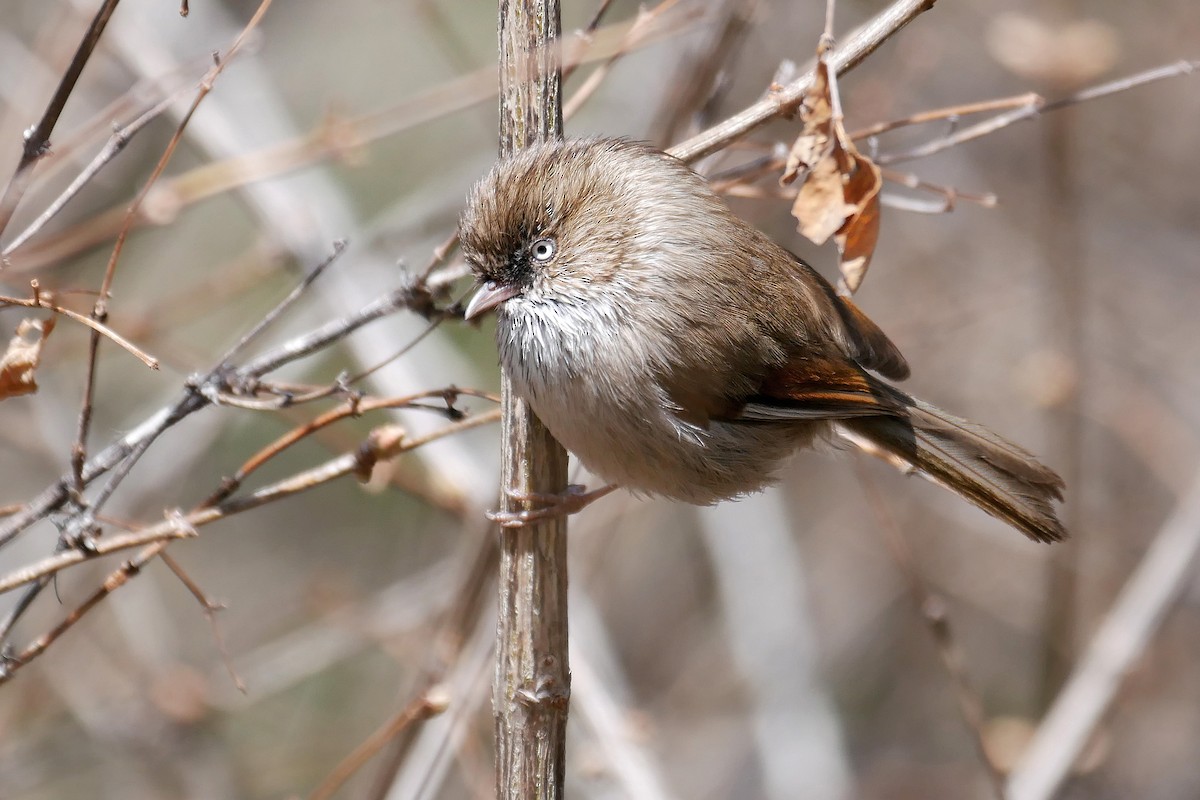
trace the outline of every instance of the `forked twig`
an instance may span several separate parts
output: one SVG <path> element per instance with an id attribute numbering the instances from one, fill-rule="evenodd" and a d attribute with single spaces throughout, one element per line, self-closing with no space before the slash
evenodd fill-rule
<path id="1" fill-rule="evenodd" d="M 772 91 L 763 99 L 739 113 L 669 149 L 670 154 L 684 161 L 693 162 L 718 150 L 774 118 L 793 113 L 812 84 L 815 72 L 811 70 L 785 86 Z M 828 59 L 830 69 L 840 75 L 856 66 L 880 45 L 918 16 L 934 6 L 935 0 L 898 0 L 849 35 L 845 42 L 833 50 Z"/>
<path id="2" fill-rule="evenodd" d="M 104 0 L 85 33 L 41 119 L 25 133 L 21 159 L 0 200 L 0 234 L 4 231 L 17 207 L 32 176 L 32 171 L 38 160 L 44 156 L 50 147 L 50 136 L 86 64 L 94 50 L 119 0 Z"/>
<path id="3" fill-rule="evenodd" d="M 51 295 L 39 291 L 35 280 L 33 298 L 19 298 L 0 295 L 0 306 L 15 306 L 38 309 L 45 309 L 68 318 L 89 328 L 97 334 L 106 337 L 136 357 L 149 367 L 158 370 L 160 361 L 137 347 L 103 323 L 52 302 Z"/>
<path id="4" fill-rule="evenodd" d="M 183 133 L 202 100 L 212 89 L 213 83 L 269 8 L 272 0 L 262 0 L 258 10 L 236 38 L 224 59 L 218 59 L 205 77 L 196 96 L 150 175 L 126 211 L 107 264 L 91 315 L 96 322 L 104 322 L 108 315 L 108 305 L 117 264 L 125 242 L 145 198 L 165 169 L 182 138 Z M 87 456 L 87 447 L 94 410 L 94 400 L 101 334 L 94 330 L 89 340 L 83 395 L 80 405 L 75 441 L 70 456 L 72 471 L 71 490 L 72 500 L 82 506 L 85 502 L 83 495 L 85 484 L 83 472 Z M 89 504 L 96 508 L 103 504 L 152 442 L 152 438 L 133 450 L 129 458 L 117 467 L 107 484 Z M 94 512 L 86 508 L 62 534 L 63 543 L 70 545 L 89 542 L 94 530 Z"/>
<path id="5" fill-rule="evenodd" d="M 347 475 L 363 476 L 375 463 L 415 449 L 431 442 L 466 430 L 495 422 L 499 417 L 498 411 L 493 410 L 450 424 L 439 430 L 421 437 L 407 437 L 397 428 L 387 425 L 379 427 L 359 451 L 334 458 L 324 464 L 259 489 L 244 497 L 201 506 L 189 513 L 170 513 L 163 522 L 139 530 L 111 534 L 97 540 L 86 550 L 76 548 L 63 551 L 0 576 L 0 593 L 42 580 L 66 569 L 97 557 L 147 545 L 162 545 L 178 539 L 195 538 L 198 528 L 226 518 L 294 495 Z M 10 624 L 0 630 L 0 634 L 6 634 Z"/>
<path id="6" fill-rule="evenodd" d="M 1054 101 L 1044 102 L 1038 95 L 1030 95 L 1028 103 L 910 149 L 896 153 L 881 154 L 875 159 L 878 164 L 883 165 L 926 157 L 958 145 L 987 135 L 1016 123 L 1083 102 L 1096 99 L 1169 78 L 1192 74 L 1200 65 L 1200 61 L 1181 60 L 1170 64 L 1158 67 L 1085 89 Z"/>

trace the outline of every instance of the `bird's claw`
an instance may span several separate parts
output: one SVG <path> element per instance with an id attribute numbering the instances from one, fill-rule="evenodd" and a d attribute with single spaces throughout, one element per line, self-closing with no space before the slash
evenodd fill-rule
<path id="1" fill-rule="evenodd" d="M 522 503 L 539 504 L 540 508 L 507 511 L 501 510 L 487 512 L 486 516 L 491 520 L 506 528 L 517 528 L 539 521 L 577 513 L 596 500 L 610 493 L 618 487 L 610 485 L 589 492 L 583 485 L 569 484 L 562 493 L 524 492 L 509 489 L 505 491 L 506 496 L 512 500 Z"/>

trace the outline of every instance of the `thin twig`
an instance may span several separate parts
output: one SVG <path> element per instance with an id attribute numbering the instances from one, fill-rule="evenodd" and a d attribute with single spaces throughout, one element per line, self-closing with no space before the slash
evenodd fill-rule
<path id="1" fill-rule="evenodd" d="M 369 444 L 369 448 L 335 458 L 323 464 L 257 490 L 243 497 L 201 507 L 186 514 L 169 514 L 163 522 L 135 531 L 111 534 L 96 540 L 90 548 L 66 550 L 0 576 L 0 594 L 43 579 L 70 567 L 97 557 L 151 544 L 164 544 L 179 539 L 194 538 L 201 527 L 226 518 L 291 496 L 350 474 L 362 475 L 377 461 L 411 451 L 428 443 L 466 430 L 495 422 L 499 419 L 499 411 L 490 411 L 446 426 L 422 437 L 405 438 L 395 426 L 381 426 L 371 435 L 377 438 L 388 437 L 385 444 Z"/>
<path id="2" fill-rule="evenodd" d="M 422 286 L 426 285 L 434 272 L 457 246 L 459 239 L 459 230 L 457 224 L 453 233 L 444 241 L 434 249 L 430 261 L 420 275 L 417 280 Z"/>
<path id="3" fill-rule="evenodd" d="M 348 382 L 352 384 L 359 383 L 388 365 L 397 361 L 407 354 L 435 331 L 444 321 L 455 316 L 451 311 L 440 315 L 409 341 L 393 353 L 350 378 Z"/>
<path id="4" fill-rule="evenodd" d="M 718 150 L 776 117 L 789 115 L 795 111 L 813 81 L 814 72 L 810 69 L 806 74 L 777 90 L 769 92 L 766 97 L 741 112 L 671 148 L 670 153 L 683 161 L 692 162 Z M 856 66 L 880 45 L 923 12 L 932 8 L 936 0 L 898 0 L 851 34 L 844 43 L 832 51 L 828 60 L 831 70 L 840 75 Z"/>
<path id="5" fill-rule="evenodd" d="M 565 55 L 562 76 L 564 82 L 571 77 L 583 62 L 583 57 L 589 47 L 593 44 L 596 31 L 603 19 L 607 14 L 614 0 L 600 0 L 600 1 L 589 22 L 583 29 L 575 32 L 572 42 L 567 45 L 570 50 L 570 55 Z"/>
<path id="6" fill-rule="evenodd" d="M 1053 111 L 1061 108 L 1118 93 L 1169 78 L 1190 75 L 1200 68 L 1200 60 L 1182 60 L 1121 78 L 1079 91 L 1061 99 L 1049 102 L 1043 107 L 1042 111 Z"/>
<path id="7" fill-rule="evenodd" d="M 130 123 L 113 131 L 105 145 L 92 160 L 44 211 L 0 252 L 0 258 L 7 257 L 38 232 L 62 210 L 77 194 L 89 182 L 129 144 L 133 137 L 171 105 L 186 90 L 181 88 L 165 96 Z"/>
<path id="8" fill-rule="evenodd" d="M 733 67 L 732 62 L 745 42 L 751 21 L 760 4 L 760 0 L 725 0 L 719 12 L 722 20 L 721 31 L 712 37 L 704 52 L 681 63 L 670 85 L 680 87 L 674 91 L 674 99 L 659 112 L 657 121 L 651 126 L 651 141 L 666 143 L 674 141 L 684 119 L 691 115 L 695 125 L 702 125 L 698 115 L 714 107 L 718 98 L 730 81 L 722 80 L 729 75 Z"/>
<path id="9" fill-rule="evenodd" d="M 710 178 L 710 184 L 716 193 L 735 197 L 757 199 L 794 199 L 799 191 L 795 185 L 781 187 L 776 180 L 765 186 L 755 185 L 754 181 L 766 176 L 777 174 L 784 166 L 785 158 L 777 156 L 766 156 L 722 172 Z M 929 182 L 914 175 L 893 170 L 882 169 L 881 174 L 884 179 L 908 188 L 939 194 L 943 202 L 934 205 L 928 204 L 922 205 L 904 198 L 889 198 L 885 201 L 894 207 L 925 213 L 944 213 L 950 211 L 959 200 L 975 203 L 986 208 L 994 207 L 998 201 L 994 193 L 981 194 L 962 192 L 956 189 Z"/>
<path id="10" fill-rule="evenodd" d="M 600 86 L 618 61 L 634 49 L 655 32 L 659 18 L 676 4 L 679 0 L 664 0 L 650 9 L 640 8 L 633 23 L 626 33 L 617 50 L 595 68 L 580 87 L 564 105 L 562 114 L 565 120 L 571 119 Z"/>
<path id="11" fill-rule="evenodd" d="M 232 495 L 252 473 L 285 450 L 307 437 L 343 419 L 360 416 L 377 410 L 414 407 L 417 400 L 440 397 L 449 401 L 451 393 L 479 397 L 499 402 L 499 398 L 489 394 L 472 390 L 447 389 L 430 391 L 397 398 L 364 399 L 354 398 L 283 435 L 247 459 L 234 475 L 223 480 L 221 487 L 202 505 L 213 505 Z M 482 415 L 471 419 L 471 427 L 495 420 L 495 415 Z"/>
<path id="12" fill-rule="evenodd" d="M 396 715 L 373 733 L 340 762 L 309 796 L 309 800 L 329 800 L 341 786 L 369 760 L 409 727 L 417 723 L 442 713 L 449 707 L 450 699 L 447 688 L 439 684 L 423 686 Z"/>
<path id="13" fill-rule="evenodd" d="M 246 365 L 225 373 L 215 370 L 192 379 L 179 399 L 156 413 L 98 454 L 91 457 L 82 470 L 83 483 L 87 484 L 115 467 L 137 450 L 183 419 L 210 404 L 199 388 L 211 384 L 243 386 L 291 362 L 310 355 L 343 338 L 369 323 L 408 307 L 414 296 L 409 287 L 402 287 L 375 300 L 354 314 L 325 324 L 314 331 L 300 335 L 266 352 Z M 65 474 L 21 509 L 0 524 L 0 546 L 50 513 L 61 508 L 68 499 L 68 488 L 73 485 L 74 471 Z"/>
<path id="14" fill-rule="evenodd" d="M 106 337 L 156 371 L 160 365 L 159 360 L 143 351 L 103 323 L 52 302 L 52 295 L 40 291 L 34 281 L 34 297 L 26 299 L 0 295 L 0 306 L 15 306 L 46 309 L 88 327 L 97 334 Z"/>
<path id="15" fill-rule="evenodd" d="M 182 139 L 183 133 L 201 102 L 212 90 L 213 85 L 231 59 L 239 52 L 245 40 L 262 19 L 273 0 L 262 0 L 256 12 L 235 39 L 224 58 L 217 61 L 202 81 L 196 96 L 150 175 L 127 210 L 110 255 L 91 317 L 99 323 L 105 322 L 108 315 L 108 304 L 119 258 L 134 221 L 147 195 L 162 174 Z M 78 419 L 76 438 L 71 450 L 72 484 L 76 501 L 83 503 L 83 471 L 87 456 L 87 447 L 93 415 L 100 337 L 99 332 L 93 331 L 89 343 L 84 388 Z M 109 497 L 123 478 L 153 440 L 149 439 L 140 448 L 135 448 L 125 463 L 117 469 L 100 495 L 91 502 L 97 508 Z M 88 513 L 80 517 L 81 526 L 66 536 L 68 541 L 78 536 L 90 537 L 91 523 Z"/>
<path id="16" fill-rule="evenodd" d="M 826 5 L 824 25 L 822 39 L 832 45 L 834 40 L 834 23 L 836 4 L 836 0 L 826 0 Z"/>
<path id="17" fill-rule="evenodd" d="M 329 322 L 314 331 L 297 337 L 247 363 L 235 371 L 238 379 L 248 379 L 266 374 L 294 361 L 316 353 L 330 344 L 343 338 L 369 323 L 403 309 L 425 306 L 426 300 L 422 293 L 406 285 L 380 297 L 350 316 Z"/>
<path id="18" fill-rule="evenodd" d="M 0 234 L 6 228 L 22 198 L 32 176 L 34 166 L 50 149 L 50 137 L 82 71 L 94 50 L 119 0 L 104 0 L 85 33 L 73 57 L 41 119 L 25 133 L 21 159 L 0 200 Z"/>
<path id="19" fill-rule="evenodd" d="M 218 361 L 218 368 L 227 368 L 230 362 L 250 344 L 254 341 L 312 286 L 315 281 L 345 252 L 346 244 L 345 240 L 335 240 L 329 255 L 309 271 L 307 275 L 253 327 L 228 349 Z"/>
<path id="20" fill-rule="evenodd" d="M 34 181 L 28 189 L 58 181 L 58 176 L 71 169 L 73 165 L 83 160 L 82 150 L 90 144 L 110 135 L 114 129 L 128 123 L 165 97 L 194 89 L 211 64 L 211 54 L 205 57 L 191 58 L 176 64 L 164 72 L 140 78 L 105 106 L 94 111 L 87 120 L 67 130 L 59 131 L 52 148 L 52 157 L 38 162 Z"/>
<path id="21" fill-rule="evenodd" d="M 983 137 L 1015 123 L 1035 118 L 1046 113 L 1169 78 L 1192 74 L 1200 65 L 1200 61 L 1188 61 L 1184 60 L 1155 68 L 1080 91 L 1054 101 L 1042 103 L 1034 102 L 994 116 L 908 150 L 889 154 L 881 154 L 875 159 L 878 164 L 883 165 L 926 157 L 966 142 Z"/>
<path id="22" fill-rule="evenodd" d="M 926 181 L 913 174 L 900 172 L 888 169 L 881 169 L 881 174 L 884 179 L 908 188 L 929 192 L 940 195 L 944 198 L 944 206 L 941 211 L 951 211 L 958 200 L 974 203 L 987 208 L 995 207 L 998 199 L 994 193 L 979 194 L 963 192 L 957 189 L 940 185 Z"/>
<path id="23" fill-rule="evenodd" d="M 915 113 L 907 117 L 877 123 L 849 133 L 849 138 L 856 141 L 880 135 L 884 133 L 904 127 L 926 124 L 930 122 L 946 120 L 956 121 L 962 117 L 993 111 L 1003 111 L 1030 106 L 1042 106 L 1045 102 L 1043 97 L 1035 93 L 1027 93 L 1019 95 L 984 101 L 979 101 Z"/>
<path id="24" fill-rule="evenodd" d="M 243 694 L 247 692 L 246 685 L 238 673 L 229 652 L 217 618 L 217 613 L 225 608 L 223 604 L 215 603 L 209 599 L 207 595 L 183 568 L 174 557 L 164 551 L 158 556 L 161 560 L 190 592 L 201 606 L 203 612 L 209 623 L 215 645 L 230 678 L 239 692 Z"/>

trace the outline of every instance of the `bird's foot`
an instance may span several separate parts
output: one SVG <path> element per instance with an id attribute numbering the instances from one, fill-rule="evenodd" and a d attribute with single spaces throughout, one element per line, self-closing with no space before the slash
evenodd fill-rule
<path id="1" fill-rule="evenodd" d="M 609 485 L 587 492 L 586 487 L 576 484 L 570 484 L 562 493 L 521 492 L 512 490 L 506 490 L 507 497 L 515 501 L 540 505 L 540 508 L 510 511 L 499 510 L 487 512 L 487 518 L 498 523 L 501 527 L 510 528 L 522 527 L 531 523 L 548 519 L 577 513 L 595 501 L 615 490 L 617 485 Z"/>

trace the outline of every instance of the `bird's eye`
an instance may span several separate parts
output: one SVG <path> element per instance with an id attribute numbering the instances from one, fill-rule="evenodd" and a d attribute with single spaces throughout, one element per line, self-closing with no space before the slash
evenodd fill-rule
<path id="1" fill-rule="evenodd" d="M 535 241 L 530 248 L 530 253 L 534 260 L 541 262 L 547 262 L 553 257 L 556 251 L 556 244 L 553 238 L 542 238 Z"/>

